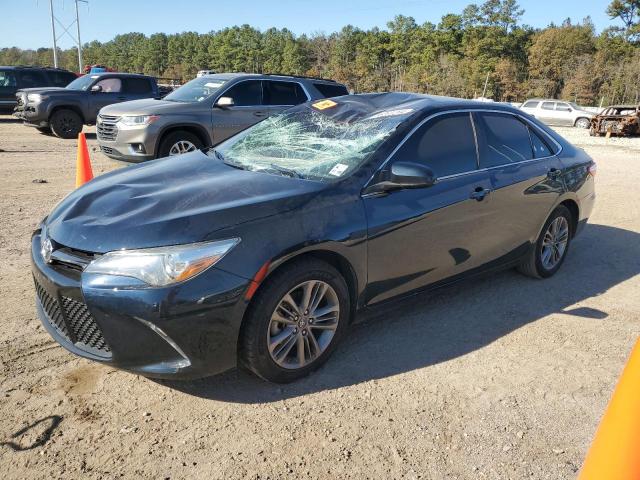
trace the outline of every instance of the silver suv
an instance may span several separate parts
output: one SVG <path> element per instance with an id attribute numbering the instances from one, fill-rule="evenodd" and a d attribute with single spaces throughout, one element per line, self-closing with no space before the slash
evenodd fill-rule
<path id="1" fill-rule="evenodd" d="M 216 145 L 227 138 L 272 115 L 295 105 L 313 100 L 349 94 L 346 87 L 332 80 L 278 75 L 242 74 L 234 73 L 207 75 L 192 80 L 160 100 L 151 99 L 132 101 L 108 106 L 100 110 L 97 121 L 97 138 L 102 152 L 114 159 L 135 162 L 179 154 Z"/>
<path id="2" fill-rule="evenodd" d="M 573 102 L 560 101 L 552 99 L 529 99 L 519 108 L 549 125 L 568 126 L 575 126 L 581 128 L 590 128 L 590 120 L 596 115 L 583 109 Z"/>

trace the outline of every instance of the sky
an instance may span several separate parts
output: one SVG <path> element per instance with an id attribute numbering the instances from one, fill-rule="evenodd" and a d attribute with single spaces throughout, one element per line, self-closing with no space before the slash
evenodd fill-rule
<path id="1" fill-rule="evenodd" d="M 118 33 L 141 32 L 148 35 L 156 32 L 173 33 L 192 31 L 203 33 L 245 23 L 262 30 L 272 27 L 287 28 L 296 34 L 320 32 L 331 33 L 349 24 L 365 29 L 376 26 L 382 28 L 397 14 L 414 17 L 419 24 L 429 21 L 436 24 L 445 13 L 460 13 L 468 3 L 482 3 L 483 0 L 229 0 L 88 0 L 88 5 L 80 3 L 81 39 L 83 43 L 93 40 L 108 41 Z M 49 0 L 0 0 L 0 13 L 2 17 L 2 29 L 0 33 L 0 47 L 38 48 L 52 44 L 49 5 Z M 610 0 L 518 0 L 525 13 L 521 22 L 536 27 L 544 27 L 552 23 L 559 24 L 568 17 L 575 21 L 579 21 L 590 15 L 598 31 L 616 23 L 607 17 L 605 10 Z M 62 48 L 71 48 L 75 42 L 63 32 L 61 25 L 69 26 L 75 18 L 74 0 L 52 0 L 60 24 L 56 24 L 57 35 L 63 34 L 57 45 Z M 75 24 L 70 30 L 75 36 Z"/>

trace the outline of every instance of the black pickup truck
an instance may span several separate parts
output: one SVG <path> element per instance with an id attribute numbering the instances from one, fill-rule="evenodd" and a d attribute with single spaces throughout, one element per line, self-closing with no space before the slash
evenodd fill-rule
<path id="1" fill-rule="evenodd" d="M 161 94 L 155 78 L 146 75 L 107 72 L 98 74 L 90 74 L 78 78 L 63 88 L 29 88 L 16 91 L 17 105 L 13 114 L 24 121 L 25 125 L 33 126 L 44 133 L 52 132 L 58 137 L 67 139 L 76 138 L 84 124 L 89 125 L 95 124 L 99 110 L 108 105 L 125 101 L 149 98 L 161 98 Z"/>

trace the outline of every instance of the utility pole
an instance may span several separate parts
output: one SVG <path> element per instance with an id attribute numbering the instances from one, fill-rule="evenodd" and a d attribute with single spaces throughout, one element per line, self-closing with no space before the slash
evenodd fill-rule
<path id="1" fill-rule="evenodd" d="M 78 7 L 78 0 L 75 0 L 76 21 L 77 31 L 78 58 L 79 73 L 81 73 L 83 68 L 82 53 L 82 46 L 80 34 L 80 27 Z"/>
<path id="2" fill-rule="evenodd" d="M 75 4 L 75 11 L 76 17 L 74 21 L 66 27 L 55 15 L 54 11 L 53 0 L 49 0 L 50 6 L 51 21 L 53 42 L 54 67 L 58 68 L 57 42 L 63 35 L 67 34 L 73 41 L 76 44 L 78 52 L 78 70 L 81 74 L 83 68 L 82 53 L 82 46 L 80 34 L 80 27 L 78 3 L 82 2 L 83 3 L 88 4 L 88 0 L 74 0 Z M 76 26 L 77 35 L 75 38 L 69 31 L 75 22 Z M 56 35 L 56 21 L 63 30 L 60 36 Z"/>
<path id="3" fill-rule="evenodd" d="M 50 7 L 51 21 L 52 31 L 53 45 L 53 49 L 54 67 L 58 68 L 57 53 L 57 40 L 55 30 L 55 19 L 53 7 L 53 0 L 50 0 Z"/>

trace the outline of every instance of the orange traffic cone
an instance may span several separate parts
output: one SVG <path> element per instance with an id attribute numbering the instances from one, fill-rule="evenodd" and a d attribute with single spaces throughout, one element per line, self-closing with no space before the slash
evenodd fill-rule
<path id="1" fill-rule="evenodd" d="M 640 386 L 640 339 L 636 344 L 625 367 L 597 431 L 578 478 L 580 480 L 635 480 L 640 479 Z"/>
<path id="2" fill-rule="evenodd" d="M 85 134 L 81 132 L 78 136 L 78 145 L 76 167 L 76 188 L 93 179 L 93 175 L 90 160 L 89 153 L 86 141 Z"/>

